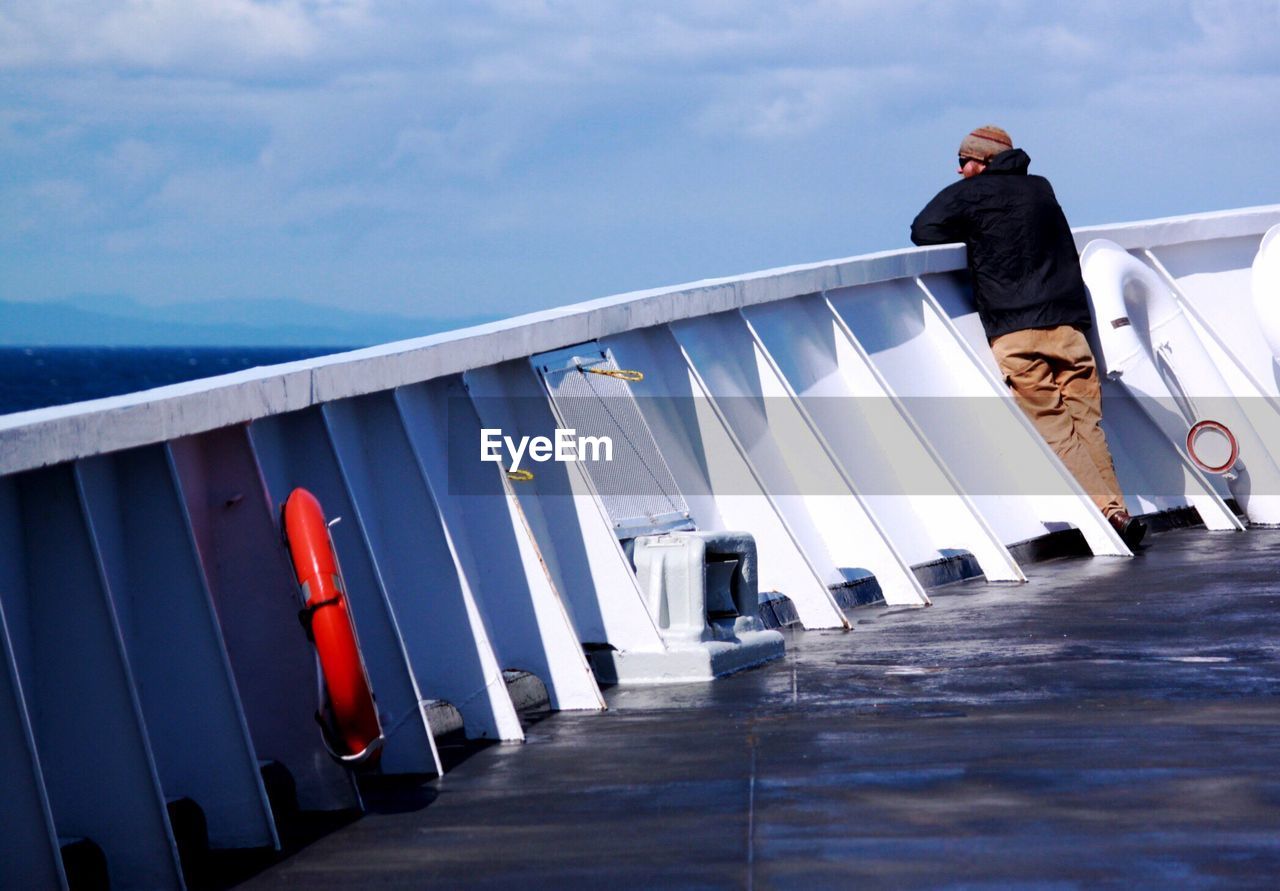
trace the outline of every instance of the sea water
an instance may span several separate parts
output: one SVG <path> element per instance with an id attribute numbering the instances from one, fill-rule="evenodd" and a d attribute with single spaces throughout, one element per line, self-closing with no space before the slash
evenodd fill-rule
<path id="1" fill-rule="evenodd" d="M 117 395 L 190 380 L 344 351 L 334 347 L 90 347 L 0 347 L 0 414 Z"/>

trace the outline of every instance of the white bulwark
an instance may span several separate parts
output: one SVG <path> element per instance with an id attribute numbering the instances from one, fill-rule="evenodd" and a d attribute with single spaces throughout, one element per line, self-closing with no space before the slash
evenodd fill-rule
<path id="1" fill-rule="evenodd" d="M 280 810 L 359 808 L 359 790 L 315 723 L 323 695 L 279 521 L 282 502 L 295 486 L 309 488 L 338 523 L 330 529 L 386 741 L 377 771 L 439 774 L 438 735 L 458 728 L 469 737 L 518 742 L 531 688 L 553 709 L 604 709 L 601 683 L 703 682 L 781 655 L 780 623 L 841 630 L 860 603 L 927 607 L 930 587 L 979 575 L 1017 587 L 1027 561 L 1064 549 L 1122 558 L 1130 553 L 1010 398 L 998 376 L 972 302 L 961 245 L 886 252 L 604 298 L 474 328 L 102 400 L 0 416 L 0 737 L 5 743 L 1 885 L 65 887 L 64 856 L 106 870 L 113 887 L 179 888 L 190 826 L 203 825 L 214 848 L 278 847 Z M 1130 512 L 1230 533 L 1280 523 L 1279 206 L 1076 230 L 1095 310 L 1094 347 L 1104 372 L 1104 423 Z"/>

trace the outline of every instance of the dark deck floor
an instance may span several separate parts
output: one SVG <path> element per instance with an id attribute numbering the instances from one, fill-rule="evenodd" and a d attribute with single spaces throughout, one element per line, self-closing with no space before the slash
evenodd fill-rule
<path id="1" fill-rule="evenodd" d="M 474 753 L 440 781 L 370 797 L 371 812 L 251 878 L 242 888 L 510 888 L 529 887 L 678 888 L 1280 887 L 1280 532 L 1218 533 L 1182 529 L 1160 535 L 1135 559 L 1066 559 L 1031 566 L 1025 587 L 962 583 L 937 592 L 930 610 L 861 608 L 853 633 L 794 632 L 785 661 L 710 684 L 660 689 L 613 689 L 605 714 L 558 713 L 530 726 L 525 746 L 494 746 Z"/>

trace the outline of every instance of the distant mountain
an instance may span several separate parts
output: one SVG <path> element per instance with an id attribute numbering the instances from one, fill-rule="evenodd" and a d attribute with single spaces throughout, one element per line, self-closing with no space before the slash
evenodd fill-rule
<path id="1" fill-rule="evenodd" d="M 449 319 L 370 313 L 314 305 L 292 300 L 234 300 L 152 307 L 125 297 L 95 295 L 76 297 L 55 304 L 0 300 L 0 345 L 13 346 L 314 346 L 357 347 L 405 339 L 492 321 L 493 316 L 474 316 Z"/>

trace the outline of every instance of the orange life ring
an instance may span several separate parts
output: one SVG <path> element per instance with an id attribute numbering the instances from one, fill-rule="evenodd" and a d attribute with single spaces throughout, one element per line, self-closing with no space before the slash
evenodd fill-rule
<path id="1" fill-rule="evenodd" d="M 320 502 L 307 489 L 295 488 L 286 501 L 283 514 L 286 540 L 305 606 L 299 614 L 316 648 L 331 716 L 331 722 L 320 721 L 331 753 L 342 762 L 353 765 L 376 761 L 384 739 L 366 669 L 360 651 L 355 628 L 346 604 L 346 590 Z"/>

